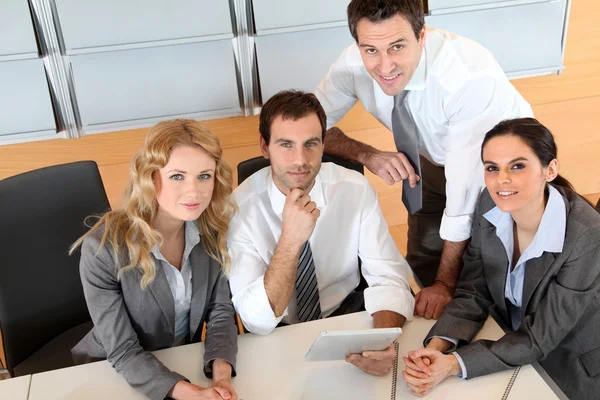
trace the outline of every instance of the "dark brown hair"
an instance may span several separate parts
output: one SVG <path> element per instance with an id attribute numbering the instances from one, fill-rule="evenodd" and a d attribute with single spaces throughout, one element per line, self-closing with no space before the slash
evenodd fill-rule
<path id="1" fill-rule="evenodd" d="M 537 157 L 543 167 L 547 167 L 552 160 L 557 158 L 557 153 L 558 149 L 553 136 L 549 129 L 533 118 L 520 118 L 501 121 L 486 134 L 481 147 L 481 157 L 483 161 L 483 151 L 488 141 L 496 137 L 511 135 L 517 137 L 527 144 Z M 557 186 L 561 186 L 569 189 L 575 192 L 573 185 L 566 179 L 559 175 L 551 183 Z"/>
<path id="2" fill-rule="evenodd" d="M 305 117 L 312 113 L 316 114 L 319 119 L 322 129 L 322 142 L 325 138 L 326 126 L 326 114 L 320 103 L 314 94 L 296 90 L 281 91 L 270 98 L 263 106 L 260 114 L 259 129 L 260 133 L 268 146 L 271 134 L 271 126 L 274 119 L 280 115 L 284 121 L 290 119 L 294 121 Z"/>
<path id="3" fill-rule="evenodd" d="M 357 29 L 357 25 L 360 20 L 364 18 L 373 23 L 384 21 L 398 14 L 404 16 L 409 22 L 417 39 L 425 24 L 423 5 L 421 0 L 352 0 L 347 8 L 348 24 L 350 32 L 354 39 L 358 42 Z"/>

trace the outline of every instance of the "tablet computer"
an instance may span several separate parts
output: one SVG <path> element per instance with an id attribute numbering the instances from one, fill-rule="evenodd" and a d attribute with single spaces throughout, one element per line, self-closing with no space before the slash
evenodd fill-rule
<path id="1" fill-rule="evenodd" d="M 315 340 L 305 356 L 305 361 L 321 361 L 344 360 L 349 354 L 383 350 L 391 344 L 394 340 L 400 336 L 402 332 L 402 328 L 381 328 L 377 329 L 348 331 L 330 331 L 322 332 Z"/>

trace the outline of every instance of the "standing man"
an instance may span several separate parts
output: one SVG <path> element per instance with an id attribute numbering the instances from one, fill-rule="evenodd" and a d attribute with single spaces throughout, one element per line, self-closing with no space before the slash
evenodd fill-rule
<path id="1" fill-rule="evenodd" d="M 484 134 L 502 119 L 532 116 L 532 109 L 511 84 L 490 52 L 472 40 L 425 26 L 422 0 L 352 0 L 347 9 L 350 31 L 356 42 L 344 50 L 314 92 L 326 111 L 328 128 L 325 145 L 327 153 L 361 163 L 390 184 L 403 181 L 403 201 L 409 212 L 408 248 L 407 261 L 425 288 L 416 296 L 415 313 L 426 318 L 438 318 L 446 304 L 451 300 L 462 265 L 462 257 L 470 238 L 472 217 L 483 183 L 480 149 Z M 393 133 L 398 152 L 384 152 L 350 138 L 333 125 L 358 101 Z"/>

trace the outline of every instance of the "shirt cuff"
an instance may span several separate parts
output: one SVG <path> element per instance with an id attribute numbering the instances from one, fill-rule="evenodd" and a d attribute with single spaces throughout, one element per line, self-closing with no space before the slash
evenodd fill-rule
<path id="1" fill-rule="evenodd" d="M 460 242 L 468 239 L 471 237 L 471 233 L 473 217 L 472 215 L 448 216 L 445 209 L 442 219 L 440 230 L 440 237 L 444 240 L 452 242 Z"/>
<path id="2" fill-rule="evenodd" d="M 461 357 L 457 352 L 453 352 L 452 355 L 455 356 L 458 361 L 461 368 L 461 374 L 457 377 L 463 379 L 467 379 L 467 371 L 464 363 Z"/>
<path id="3" fill-rule="evenodd" d="M 369 287 L 364 290 L 365 310 L 371 315 L 379 311 L 390 311 L 395 312 L 405 317 L 407 321 L 411 321 L 413 318 L 414 306 L 414 298 L 409 289 L 395 286 L 376 286 L 372 287 Z"/>
<path id="4" fill-rule="evenodd" d="M 270 304 L 264 285 L 264 275 L 258 278 L 247 287 L 232 297 L 232 301 L 236 309 L 246 328 L 251 332 L 260 335 L 267 335 L 272 332 L 279 323 L 288 313 L 287 306 L 281 316 L 276 317 Z"/>

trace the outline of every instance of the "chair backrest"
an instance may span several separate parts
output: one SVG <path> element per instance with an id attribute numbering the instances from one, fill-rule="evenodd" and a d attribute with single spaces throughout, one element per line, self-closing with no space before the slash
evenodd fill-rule
<path id="1" fill-rule="evenodd" d="M 12 374 L 13 368 L 55 337 L 73 327 L 90 320 L 79 275 L 79 252 L 69 256 L 68 249 L 87 229 L 84 225 L 84 220 L 88 215 L 105 213 L 110 207 L 96 163 L 92 161 L 83 161 L 40 169 L 15 176 L 0 181 L 0 326 L 8 370 Z"/>
<path id="2" fill-rule="evenodd" d="M 238 185 L 250 176 L 261 169 L 270 165 L 270 161 L 261 156 L 260 156 L 240 162 L 237 167 L 238 175 Z M 357 163 L 350 161 L 326 154 L 324 154 L 322 158 L 322 162 L 332 162 L 343 167 L 356 171 L 364 175 L 364 168 L 362 164 Z"/>

